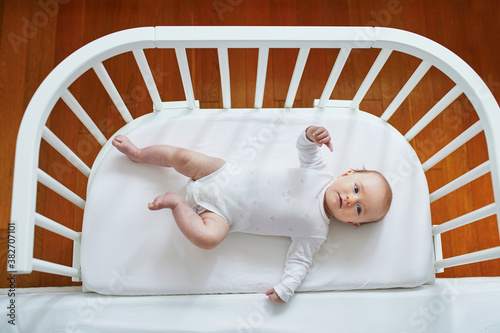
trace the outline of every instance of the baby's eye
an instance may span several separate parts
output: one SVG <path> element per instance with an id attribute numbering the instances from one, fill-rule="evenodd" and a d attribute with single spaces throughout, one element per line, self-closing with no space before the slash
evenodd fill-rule
<path id="1" fill-rule="evenodd" d="M 354 188 L 355 193 L 358 193 L 359 190 L 357 185 L 355 185 Z"/>
<path id="2" fill-rule="evenodd" d="M 360 214 L 361 214 L 362 209 L 361 208 L 359 204 L 358 204 L 356 208 L 357 209 L 357 213 Z"/>

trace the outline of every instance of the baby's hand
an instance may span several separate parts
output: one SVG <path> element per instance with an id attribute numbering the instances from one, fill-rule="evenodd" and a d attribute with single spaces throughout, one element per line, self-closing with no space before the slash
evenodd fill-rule
<path id="1" fill-rule="evenodd" d="M 278 303 L 285 303 L 278 295 L 274 289 L 274 287 L 266 292 L 266 296 L 268 296 L 273 302 Z"/>
<path id="2" fill-rule="evenodd" d="M 324 144 L 331 150 L 329 151 L 333 151 L 333 147 L 331 142 L 331 138 L 327 129 L 323 127 L 311 126 L 306 129 L 306 136 L 308 140 L 315 143 L 320 147 Z"/>

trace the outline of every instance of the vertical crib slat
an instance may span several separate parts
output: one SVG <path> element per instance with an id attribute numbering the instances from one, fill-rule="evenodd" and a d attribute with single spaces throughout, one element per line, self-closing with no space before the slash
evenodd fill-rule
<path id="1" fill-rule="evenodd" d="M 224 109 L 231 109 L 231 101 L 230 78 L 229 65 L 228 52 L 228 48 L 218 48 L 218 55 L 221 83 L 223 106 Z"/>
<path id="2" fill-rule="evenodd" d="M 449 231 L 454 229 L 465 225 L 479 220 L 490 216 L 496 214 L 496 204 L 495 203 L 488 205 L 476 210 L 469 213 L 461 216 L 454 219 L 433 227 L 433 235 Z"/>
<path id="3" fill-rule="evenodd" d="M 105 144 L 107 140 L 106 138 L 89 116 L 81 106 L 76 99 L 70 92 L 69 90 L 65 90 L 62 94 L 61 97 L 63 100 L 78 118 L 100 144 L 103 145 Z"/>
<path id="4" fill-rule="evenodd" d="M 471 126 L 447 145 L 430 158 L 424 163 L 422 165 L 424 171 L 428 170 L 447 156 L 464 144 L 483 130 L 479 120 L 476 123 Z"/>
<path id="5" fill-rule="evenodd" d="M 195 108 L 195 103 L 194 92 L 192 84 L 190 71 L 185 48 L 175 48 L 175 50 L 182 81 L 189 110 Z"/>
<path id="6" fill-rule="evenodd" d="M 444 259 L 442 260 L 435 261 L 434 266 L 435 270 L 444 268 L 457 266 L 472 263 L 485 261 L 500 258 L 500 246 L 488 249 L 469 253 L 462 255 Z"/>
<path id="7" fill-rule="evenodd" d="M 82 209 L 84 209 L 85 205 L 85 201 L 73 192 L 56 180 L 42 170 L 38 168 L 38 181 L 63 197 Z"/>
<path id="8" fill-rule="evenodd" d="M 458 85 L 453 88 L 432 108 L 405 134 L 405 138 L 410 141 L 424 128 L 434 119 L 446 108 L 463 93 L 462 89 Z"/>
<path id="9" fill-rule="evenodd" d="M 102 84 L 121 115 L 127 124 L 133 120 L 133 119 L 129 111 L 120 95 L 110 77 L 102 63 L 98 63 L 97 65 L 93 67 L 94 70 Z"/>
<path id="10" fill-rule="evenodd" d="M 46 217 L 38 213 L 35 213 L 35 224 L 45 229 L 55 233 L 72 240 L 76 241 L 81 242 L 81 234 L 65 226 Z"/>
<path id="11" fill-rule="evenodd" d="M 75 268 L 54 263 L 34 258 L 33 261 L 33 270 L 38 271 L 59 275 L 67 276 L 72 277 L 80 277 L 80 271 Z"/>
<path id="12" fill-rule="evenodd" d="M 259 48 L 258 61 L 257 74 L 256 83 L 256 87 L 255 96 L 254 107 L 258 109 L 262 108 L 265 86 L 266 78 L 268 63 L 269 48 Z"/>
<path id="13" fill-rule="evenodd" d="M 430 202 L 433 202 L 452 192 L 461 187 L 467 184 L 484 175 L 490 171 L 490 161 L 487 161 L 473 169 L 459 177 L 442 187 L 430 194 Z"/>
<path id="14" fill-rule="evenodd" d="M 295 98 L 299 85 L 308 56 L 310 48 L 301 48 L 298 55 L 294 70 L 290 84 L 285 102 L 285 108 L 292 108 Z"/>
<path id="15" fill-rule="evenodd" d="M 163 109 L 163 104 L 160 96 L 152 73 L 143 50 L 138 48 L 137 50 L 133 50 L 133 54 L 145 83 L 148 90 L 154 106 L 155 110 L 160 111 Z"/>
<path id="16" fill-rule="evenodd" d="M 365 78 L 352 101 L 350 108 L 354 109 L 358 109 L 361 102 L 364 97 L 369 89 L 376 78 L 392 52 L 392 49 L 382 49 L 374 63 Z"/>
<path id="17" fill-rule="evenodd" d="M 79 241 L 74 241 L 73 244 L 73 258 L 72 267 L 78 271 L 78 275 L 76 276 L 72 276 L 72 281 L 75 282 L 80 282 L 82 281 L 81 272 L 81 240 Z M 78 234 L 81 235 L 81 233 Z"/>
<path id="18" fill-rule="evenodd" d="M 341 73 L 345 65 L 351 50 L 350 48 L 342 48 L 339 53 L 330 74 L 321 96 L 318 105 L 319 108 L 324 108 L 331 95 Z"/>
<path id="19" fill-rule="evenodd" d="M 45 127 L 42 134 L 43 139 L 46 141 L 55 149 L 81 172 L 86 176 L 89 177 L 91 169 L 69 148 L 51 131 L 46 127 Z"/>
<path id="20" fill-rule="evenodd" d="M 431 67 L 431 64 L 423 60 L 407 82 L 384 112 L 380 118 L 385 121 L 388 121 L 390 118 L 400 106 L 405 99 L 407 98 L 410 93 L 416 86 Z"/>

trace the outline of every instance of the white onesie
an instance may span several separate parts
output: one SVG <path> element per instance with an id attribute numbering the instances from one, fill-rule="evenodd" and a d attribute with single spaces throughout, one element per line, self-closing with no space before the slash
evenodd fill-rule
<path id="1" fill-rule="evenodd" d="M 287 301 L 305 277 L 312 262 L 313 256 L 327 237 L 329 220 L 325 212 L 323 200 L 327 188 L 333 181 L 333 176 L 327 168 L 319 147 L 307 139 L 304 131 L 299 137 L 296 144 L 299 154 L 300 168 L 252 168 L 242 167 L 234 170 L 226 165 L 215 172 L 196 181 L 192 181 L 188 184 L 186 201 L 199 213 L 207 210 L 218 214 L 228 221 L 230 228 L 229 232 L 242 232 L 255 234 L 291 237 L 292 243 L 288 252 L 284 273 L 281 282 L 273 288 L 283 301 Z"/>

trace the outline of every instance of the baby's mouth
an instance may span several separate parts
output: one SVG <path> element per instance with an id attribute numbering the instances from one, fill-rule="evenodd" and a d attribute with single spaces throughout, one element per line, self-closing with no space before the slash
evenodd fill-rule
<path id="1" fill-rule="evenodd" d="M 340 209 L 342 209 L 343 203 L 343 201 L 339 193 L 338 195 L 339 197 Z"/>

